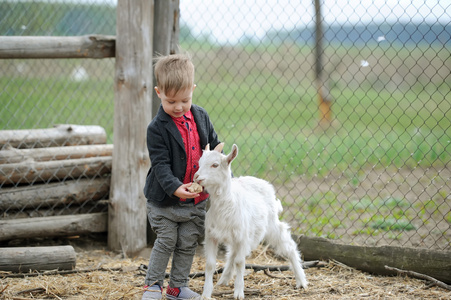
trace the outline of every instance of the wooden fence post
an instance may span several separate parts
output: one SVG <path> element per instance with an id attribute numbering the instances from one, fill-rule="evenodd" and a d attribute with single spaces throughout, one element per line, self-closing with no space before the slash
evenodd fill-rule
<path id="1" fill-rule="evenodd" d="M 179 0 L 154 0 L 154 24 L 153 47 L 153 56 L 174 54 L 178 52 L 179 40 L 179 18 L 180 14 L 179 9 Z M 152 118 L 155 117 L 160 106 L 160 101 L 154 89 L 152 92 Z M 156 236 L 148 223 L 147 230 L 147 243 L 152 245 L 155 240 Z M 156 81 L 153 77 L 153 86 L 156 86 Z"/>
<path id="2" fill-rule="evenodd" d="M 315 32 L 315 79 L 317 87 L 319 104 L 320 118 L 319 125 L 327 128 L 330 124 L 332 119 L 331 105 L 332 99 L 324 79 L 323 60 L 323 23 L 322 25 L 323 20 L 321 12 L 321 0 L 314 0 L 315 8 L 315 25 L 316 23 Z"/>
<path id="3" fill-rule="evenodd" d="M 179 39 L 179 0 L 155 0 L 154 34 L 153 39 L 153 55 L 166 55 L 178 53 Z M 153 91 L 153 100 L 152 109 L 153 117 L 157 114 L 160 104 L 160 100 L 157 96 L 155 91 Z M 153 83 L 155 87 L 156 83 L 154 78 Z"/>
<path id="4" fill-rule="evenodd" d="M 132 255 L 146 246 L 146 227 L 147 221 L 146 202 L 143 192 L 146 174 L 150 165 L 146 144 L 146 128 L 151 119 L 152 112 L 151 101 L 153 87 L 152 82 L 152 53 L 154 0 L 119 0 L 117 4 L 116 66 L 115 79 L 114 145 L 108 226 L 108 244 L 111 250 L 121 250 L 128 255 Z"/>

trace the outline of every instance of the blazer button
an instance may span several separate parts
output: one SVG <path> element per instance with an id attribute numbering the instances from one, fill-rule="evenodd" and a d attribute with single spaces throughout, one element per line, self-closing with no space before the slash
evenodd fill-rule
<path id="1" fill-rule="evenodd" d="M 180 157 L 182 161 L 183 160 L 186 158 L 183 156 Z"/>

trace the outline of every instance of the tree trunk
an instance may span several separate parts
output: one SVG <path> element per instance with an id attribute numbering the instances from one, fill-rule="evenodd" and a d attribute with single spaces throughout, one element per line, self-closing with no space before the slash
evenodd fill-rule
<path id="1" fill-rule="evenodd" d="M 13 272 L 45 271 L 58 269 L 59 270 L 71 270 L 75 268 L 76 264 L 76 254 L 72 246 L 52 246 L 50 247 L 22 247 L 0 248 L 0 271 Z"/>
<path id="2" fill-rule="evenodd" d="M 384 275 L 395 275 L 396 272 L 385 269 L 385 265 L 392 267 L 413 271 L 431 276 L 446 283 L 451 283 L 451 251 L 440 251 L 417 248 L 386 246 L 377 247 L 346 245 L 335 243 L 327 239 L 322 238 L 301 236 L 298 240 L 298 246 L 306 260 L 324 259 L 322 260 L 332 259 L 336 260 L 349 266 L 366 272 Z"/>
<path id="3" fill-rule="evenodd" d="M 108 244 L 111 249 L 124 251 L 128 255 L 132 255 L 146 246 L 146 226 L 147 222 L 146 203 L 143 191 L 146 175 L 150 165 L 146 144 L 146 129 L 152 115 L 151 96 L 153 90 L 152 77 L 152 63 L 153 17 L 154 1 L 146 0 L 124 0 L 118 1 L 117 8 L 116 68 L 115 83 L 114 145 L 113 156 L 113 170 L 111 181 L 109 215 Z"/>
<path id="4" fill-rule="evenodd" d="M 38 148 L 64 146 L 68 146 L 92 144 L 106 144 L 106 132 L 101 126 L 91 126 L 69 125 L 65 125 L 58 125 L 54 128 L 42 129 L 18 130 L 4 130 L 0 131 L 0 150 L 5 149 L 8 145 L 17 148 Z"/>
<path id="5" fill-rule="evenodd" d="M 12 240 L 13 239 L 44 237 L 42 238 L 61 236 L 69 236 L 95 232 L 107 232 L 107 227 L 108 217 L 107 213 L 96 213 L 92 214 L 73 215 L 33 218 L 27 218 L 8 220 L 0 220 L 0 241 Z"/>

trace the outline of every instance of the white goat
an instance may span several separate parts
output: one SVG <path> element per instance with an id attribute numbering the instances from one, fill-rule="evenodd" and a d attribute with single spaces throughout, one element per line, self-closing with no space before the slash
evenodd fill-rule
<path id="1" fill-rule="evenodd" d="M 199 162 L 199 168 L 194 177 L 195 182 L 203 186 L 210 195 L 211 204 L 206 216 L 205 246 L 206 264 L 205 282 L 202 298 L 210 298 L 213 290 L 213 276 L 215 269 L 218 245 L 223 244 L 227 247 L 226 262 L 223 273 L 217 285 L 227 285 L 235 273 L 234 294 L 234 299 L 244 299 L 244 282 L 245 258 L 264 240 L 280 255 L 288 259 L 294 272 L 296 280 L 296 287 L 307 288 L 307 281 L 301 263 L 300 254 L 297 250 L 296 244 L 291 237 L 289 227 L 286 223 L 279 221 L 279 215 L 282 210 L 281 202 L 276 198 L 273 186 L 269 183 L 261 179 L 249 176 L 232 178 L 230 166 L 238 153 L 238 148 L 234 143 L 231 153 L 227 156 L 221 153 L 223 146 L 222 142 L 211 152 L 208 144 Z"/>

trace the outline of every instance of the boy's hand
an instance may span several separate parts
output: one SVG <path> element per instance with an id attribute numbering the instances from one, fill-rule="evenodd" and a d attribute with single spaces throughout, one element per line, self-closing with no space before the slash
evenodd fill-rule
<path id="1" fill-rule="evenodd" d="M 182 199 L 186 199 L 195 198 L 201 196 L 197 193 L 192 193 L 188 191 L 188 187 L 191 186 L 192 183 L 187 183 L 189 184 L 184 184 L 179 187 L 174 193 L 174 197 L 175 196 Z"/>

